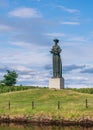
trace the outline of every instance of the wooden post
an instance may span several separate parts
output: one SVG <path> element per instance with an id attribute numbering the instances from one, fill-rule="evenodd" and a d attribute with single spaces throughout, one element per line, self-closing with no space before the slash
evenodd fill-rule
<path id="1" fill-rule="evenodd" d="M 86 98 L 85 102 L 86 104 L 86 108 L 88 108 L 88 100 Z"/>
<path id="2" fill-rule="evenodd" d="M 10 102 L 9 100 L 8 105 L 9 111 L 10 109 Z"/>
<path id="3" fill-rule="evenodd" d="M 32 109 L 36 108 L 34 106 L 34 101 L 32 101 Z"/>
<path id="4" fill-rule="evenodd" d="M 60 101 L 58 101 L 58 109 L 60 109 Z"/>

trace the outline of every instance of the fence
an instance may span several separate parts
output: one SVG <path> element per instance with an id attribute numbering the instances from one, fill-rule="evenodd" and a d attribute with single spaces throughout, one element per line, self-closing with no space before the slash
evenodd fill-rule
<path id="1" fill-rule="evenodd" d="M 49 103 L 47 102 L 48 103 L 44 102 L 46 103 L 42 102 L 44 103 L 36 101 L 31 101 L 31 103 L 27 103 L 23 101 L 20 103 L 19 102 L 19 101 L 14 102 L 12 101 L 4 101 L 4 105 L 2 106 L 1 104 L 0 109 L 9 109 L 7 110 L 15 109 L 19 108 L 19 109 L 28 107 L 32 110 L 37 109 L 41 109 L 42 111 L 45 107 L 46 108 L 54 110 L 53 109 L 59 110 L 66 109 L 70 110 L 68 109 L 75 109 L 81 107 L 81 104 L 83 105 L 83 108 L 87 109 L 91 107 L 92 105 L 89 104 L 93 104 L 87 99 L 85 99 L 85 101 L 81 103 L 80 104 L 76 104 L 76 103 L 70 101 L 70 105 L 67 106 L 70 108 L 66 108 L 66 103 L 65 105 L 62 101 L 58 101 Z M 74 103 L 74 107 L 73 105 Z"/>

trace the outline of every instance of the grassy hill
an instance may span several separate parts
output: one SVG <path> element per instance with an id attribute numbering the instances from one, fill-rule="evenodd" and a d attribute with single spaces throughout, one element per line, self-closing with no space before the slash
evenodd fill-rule
<path id="1" fill-rule="evenodd" d="M 93 116 L 93 95 L 91 94 L 87 94 L 76 92 L 72 90 L 51 90 L 44 88 L 34 88 L 36 89 L 32 89 L 21 91 L 12 92 L 0 94 L 0 115 L 10 115 L 11 117 L 14 116 L 24 116 L 29 115 L 29 117 L 42 117 L 40 118 L 48 117 L 52 119 L 64 119 L 62 118 L 69 119 L 76 119 L 84 117 L 87 117 L 92 118 Z M 88 108 L 86 108 L 85 102 L 86 98 L 88 101 Z M 34 101 L 34 107 L 32 110 L 32 101 Z M 58 110 L 58 101 L 60 101 L 60 107 Z M 10 102 L 10 110 L 9 107 L 9 100 Z"/>

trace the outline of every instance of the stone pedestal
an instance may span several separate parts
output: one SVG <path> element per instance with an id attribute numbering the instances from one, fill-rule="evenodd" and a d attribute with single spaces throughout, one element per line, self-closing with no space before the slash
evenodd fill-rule
<path id="1" fill-rule="evenodd" d="M 51 78 L 49 81 L 49 88 L 52 89 L 52 88 L 57 89 L 64 89 L 64 78 L 63 77 L 61 78 Z"/>

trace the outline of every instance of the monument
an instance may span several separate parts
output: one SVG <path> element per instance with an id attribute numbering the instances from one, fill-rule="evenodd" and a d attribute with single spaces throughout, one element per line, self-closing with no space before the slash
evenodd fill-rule
<path id="1" fill-rule="evenodd" d="M 60 54 L 62 50 L 61 49 L 59 45 L 58 44 L 59 40 L 57 39 L 52 40 L 55 42 L 53 43 L 55 43 L 50 52 L 52 53 L 53 57 L 52 61 L 53 63 L 52 62 L 53 66 L 53 76 L 49 81 L 49 88 L 59 89 L 63 89 L 64 87 L 64 78 L 62 76 L 62 63 Z"/>

